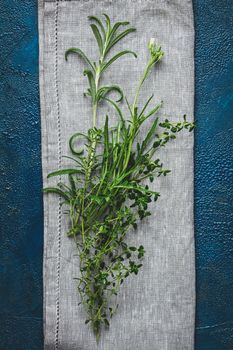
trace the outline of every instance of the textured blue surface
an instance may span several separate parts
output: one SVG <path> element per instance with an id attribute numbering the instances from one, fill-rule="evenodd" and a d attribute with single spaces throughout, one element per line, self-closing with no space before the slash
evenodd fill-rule
<path id="1" fill-rule="evenodd" d="M 195 103 L 196 117 L 198 124 L 195 141 L 195 221 L 196 243 L 197 291 L 196 350 L 233 350 L 233 344 L 233 171 L 233 38 L 233 0 L 228 0 L 194 0 L 196 40 L 196 90 Z"/>
<path id="2" fill-rule="evenodd" d="M 38 44 L 37 21 L 37 0 L 0 0 L 0 7 L 0 103 L 0 184 L 1 188 L 0 199 L 1 207 L 0 232 L 0 350 L 41 350 L 43 342 L 42 325 L 42 274 L 43 228 L 41 182 L 40 131 L 39 99 L 38 84 Z"/>
<path id="3" fill-rule="evenodd" d="M 0 23 L 1 51 L 0 78 L 0 102 L 1 106 L 0 133 L 0 166 L 1 204 L 0 285 L 0 350 L 43 350 L 42 321 L 42 276 L 43 226 L 41 185 L 40 134 L 38 62 L 37 0 L 1 0 Z M 233 43 L 233 0 L 194 0 L 196 32 L 196 118 L 199 126 L 196 131 L 195 166 L 195 215 L 196 237 L 197 291 L 197 317 L 196 350 L 233 350 L 233 266 L 232 203 L 233 179 L 232 175 L 233 137 L 232 129 L 233 99 L 233 63 L 232 59 Z"/>

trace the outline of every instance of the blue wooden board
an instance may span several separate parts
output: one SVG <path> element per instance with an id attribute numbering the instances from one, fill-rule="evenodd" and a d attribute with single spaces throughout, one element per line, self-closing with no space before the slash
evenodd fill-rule
<path id="1" fill-rule="evenodd" d="M 43 350 L 42 316 L 42 265 L 43 243 L 43 212 L 41 188 L 40 126 L 38 61 L 37 0 L 1 0 L 0 10 L 0 75 L 0 103 L 1 107 L 0 130 L 0 183 L 1 187 L 0 258 L 0 350 Z M 196 39 L 196 84 L 195 107 L 198 127 L 195 133 L 195 215 L 196 237 L 197 294 L 196 350 L 233 350 L 233 266 L 232 203 L 233 179 L 232 174 L 233 146 L 232 120 L 233 108 L 233 63 L 232 59 L 233 41 L 233 4 L 232 0 L 194 0 Z"/>

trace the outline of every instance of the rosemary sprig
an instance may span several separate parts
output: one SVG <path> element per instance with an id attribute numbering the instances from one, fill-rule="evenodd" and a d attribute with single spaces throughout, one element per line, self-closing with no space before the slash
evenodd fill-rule
<path id="1" fill-rule="evenodd" d="M 117 295 L 120 287 L 126 278 L 132 274 L 137 275 L 139 270 L 142 266 L 141 260 L 145 252 L 143 245 L 129 247 L 125 239 L 130 228 L 137 229 L 137 222 L 151 215 L 148 207 L 152 200 L 156 201 L 161 194 L 150 189 L 149 185 L 144 184 L 144 180 L 149 179 L 152 183 L 155 177 L 165 176 L 171 171 L 164 168 L 159 159 L 153 159 L 157 150 L 171 140 L 176 138 L 176 133 L 184 129 L 192 130 L 195 124 L 187 122 L 185 115 L 182 122 L 171 123 L 167 119 L 163 122 L 159 122 L 158 118 L 153 120 L 147 134 L 141 142 L 137 141 L 143 123 L 156 114 L 161 107 L 160 103 L 148 110 L 153 96 L 148 99 L 143 108 L 139 111 L 138 102 L 140 91 L 155 64 L 162 59 L 163 55 L 161 48 L 156 46 L 153 39 L 149 43 L 150 58 L 146 64 L 131 106 L 126 99 L 130 116 L 124 116 L 119 104 L 124 98 L 124 94 L 120 86 L 114 85 L 101 85 L 102 74 L 116 61 L 123 55 L 130 54 L 137 57 L 133 51 L 129 50 L 120 51 L 112 57 L 108 58 L 111 48 L 126 36 L 135 31 L 127 22 L 118 22 L 112 25 L 108 16 L 104 14 L 105 22 L 95 16 L 90 16 L 91 28 L 96 39 L 99 51 L 99 63 L 93 62 L 80 48 L 71 48 L 65 52 L 65 60 L 71 54 L 77 54 L 88 64 L 84 72 L 88 80 L 89 86 L 85 94 L 91 98 L 92 104 L 92 116 L 93 124 L 86 134 L 76 133 L 69 140 L 70 149 L 74 163 L 74 168 L 58 170 L 51 173 L 47 177 L 67 175 L 69 183 L 58 183 L 57 187 L 43 189 L 48 193 L 54 193 L 62 197 L 68 209 L 70 224 L 69 237 L 73 237 L 77 248 L 80 260 L 80 276 L 77 280 L 81 302 L 86 309 L 87 315 L 86 323 L 91 322 L 94 331 L 98 340 L 103 325 L 109 326 L 110 320 L 117 308 L 112 297 Z M 111 105 L 119 115 L 119 120 L 115 126 L 110 128 L 108 115 L 106 117 L 104 126 L 97 128 L 98 106 L 101 99 Z M 77 150 L 74 145 L 78 139 L 83 139 L 85 143 L 83 150 Z M 118 93 L 119 97 L 118 101 L 113 101 L 108 95 L 113 91 Z M 158 134 L 158 125 L 163 131 Z"/>

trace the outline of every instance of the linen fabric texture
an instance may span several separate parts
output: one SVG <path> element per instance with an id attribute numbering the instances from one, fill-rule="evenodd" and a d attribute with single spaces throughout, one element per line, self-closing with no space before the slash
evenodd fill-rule
<path id="1" fill-rule="evenodd" d="M 136 232 L 128 232 L 127 241 L 135 245 L 143 245 L 146 251 L 143 266 L 137 276 L 130 276 L 122 286 L 118 299 L 119 307 L 111 321 L 110 330 L 103 330 L 98 346 L 90 326 L 84 324 L 86 316 L 82 306 L 77 306 L 80 301 L 77 289 L 77 283 L 74 278 L 79 276 L 79 263 L 73 240 L 65 236 L 68 229 L 68 217 L 64 215 L 60 200 L 54 195 L 44 194 L 44 326 L 45 350 L 111 350 L 192 350 L 194 345 L 195 287 L 193 203 L 193 133 L 181 132 L 176 140 L 169 143 L 158 154 L 165 167 L 172 170 L 171 176 L 157 178 L 151 186 L 162 195 L 157 202 L 149 207 L 153 214 L 141 224 Z M 103 82 L 118 84 L 124 88 L 128 100 L 132 102 L 135 90 L 149 54 L 148 45 L 150 38 L 154 37 L 165 53 L 163 60 L 152 72 L 141 91 L 139 100 L 142 105 L 154 93 L 154 103 L 165 101 L 160 113 L 162 119 L 167 117 L 172 121 L 176 121 L 186 114 L 192 121 L 194 94 L 194 38 L 192 2 L 188 0 L 105 0 L 51 1 L 39 1 L 40 69 L 40 89 L 42 132 L 42 156 L 44 187 L 56 185 L 58 178 L 47 179 L 48 172 L 74 165 L 62 155 L 70 155 L 68 140 L 74 132 L 86 132 L 92 123 L 90 99 L 82 97 L 87 87 L 87 81 L 83 74 L 85 63 L 76 55 L 70 55 L 67 63 L 64 58 L 64 51 L 71 47 L 79 47 L 90 57 L 97 59 L 97 45 L 90 29 L 87 16 L 107 13 L 113 21 L 130 21 L 131 25 L 136 27 L 137 31 L 124 39 L 114 48 L 114 53 L 124 49 L 130 49 L 138 53 L 137 60 L 132 56 L 125 56 L 113 64 L 108 72 L 104 75 Z M 117 118 L 113 109 L 105 106 L 101 108 L 98 117 L 98 126 L 103 126 L 106 112 L 112 124 Z M 143 129 L 144 134 L 148 129 L 150 121 Z"/>

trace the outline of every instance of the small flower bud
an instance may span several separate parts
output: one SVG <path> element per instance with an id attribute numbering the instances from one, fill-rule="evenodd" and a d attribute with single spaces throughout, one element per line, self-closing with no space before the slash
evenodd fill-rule
<path id="1" fill-rule="evenodd" d="M 150 51 L 152 52 L 155 47 L 155 38 L 151 38 L 149 42 L 149 45 L 148 46 Z"/>
<path id="2" fill-rule="evenodd" d="M 157 62 L 162 58 L 164 54 L 161 50 L 161 47 L 157 46 L 156 46 L 155 42 L 155 38 L 151 38 L 149 42 L 148 47 L 150 52 L 151 58 L 151 62 L 149 63 L 154 64 Z"/>

